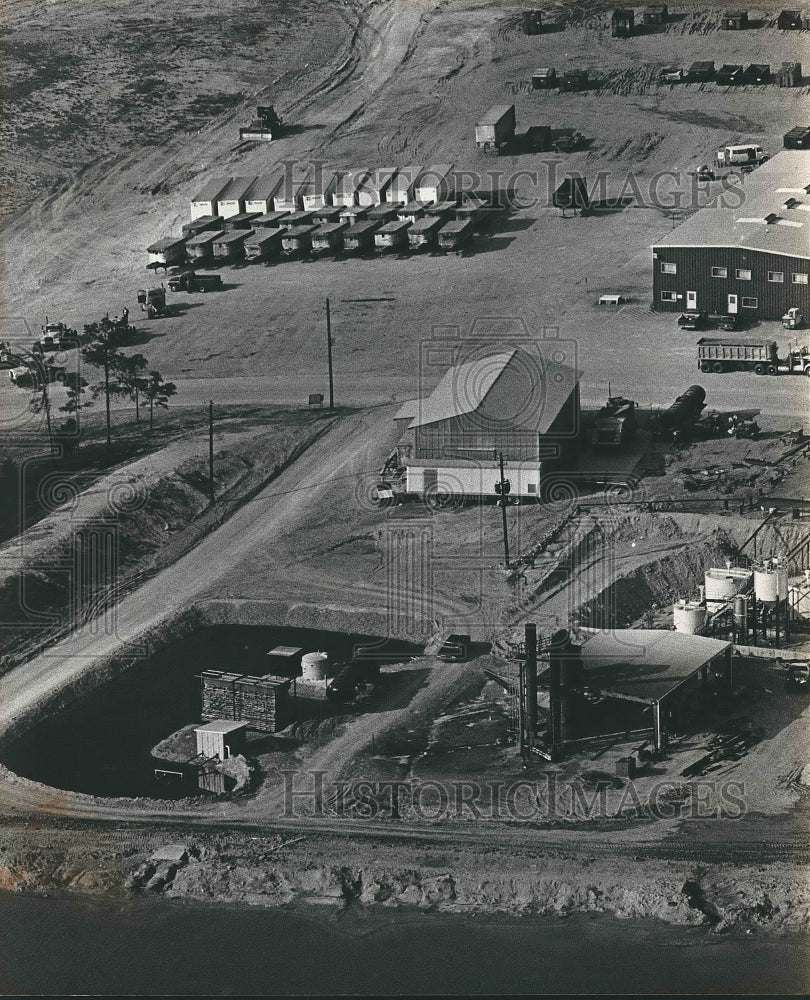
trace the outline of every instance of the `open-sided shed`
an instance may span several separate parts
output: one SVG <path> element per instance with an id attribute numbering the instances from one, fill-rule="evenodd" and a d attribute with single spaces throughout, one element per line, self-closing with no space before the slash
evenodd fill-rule
<path id="1" fill-rule="evenodd" d="M 800 11 L 795 9 L 783 9 L 777 17 L 777 28 L 780 30 L 801 30 L 803 27 L 803 19 Z"/>
<path id="2" fill-rule="evenodd" d="M 687 80 L 690 82 L 705 82 L 713 80 L 715 76 L 715 63 L 712 61 L 699 60 L 692 63 L 687 70 Z"/>
<path id="3" fill-rule="evenodd" d="M 739 9 L 731 9 L 724 12 L 721 19 L 720 25 L 722 30 L 739 30 L 747 28 L 749 24 L 748 15 L 747 11 Z"/>

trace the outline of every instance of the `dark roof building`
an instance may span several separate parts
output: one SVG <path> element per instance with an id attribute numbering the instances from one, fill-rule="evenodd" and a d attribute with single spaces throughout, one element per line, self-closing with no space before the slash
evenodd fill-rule
<path id="1" fill-rule="evenodd" d="M 653 245 L 653 283 L 654 309 L 664 311 L 700 310 L 741 315 L 761 319 L 779 319 L 790 307 L 797 307 L 807 316 L 810 310 L 810 150 L 782 150 L 712 202 Z"/>

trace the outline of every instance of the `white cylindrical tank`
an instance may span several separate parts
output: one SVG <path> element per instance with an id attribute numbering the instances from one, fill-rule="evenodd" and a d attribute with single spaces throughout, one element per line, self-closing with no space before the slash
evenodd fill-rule
<path id="1" fill-rule="evenodd" d="M 750 580 L 751 572 L 743 568 L 736 567 L 720 568 L 713 567 L 706 571 L 704 576 L 705 598 L 707 602 L 717 602 L 724 603 L 731 600 L 746 584 Z"/>
<path id="2" fill-rule="evenodd" d="M 694 601 L 680 600 L 673 605 L 673 617 L 675 630 L 687 634 L 698 634 L 705 624 L 707 611 L 704 604 Z"/>
<path id="3" fill-rule="evenodd" d="M 326 678 L 328 663 L 328 654 L 323 651 L 305 653 L 301 658 L 302 670 L 302 679 L 309 681 L 320 681 Z"/>
<path id="4" fill-rule="evenodd" d="M 774 603 L 787 597 L 788 589 L 788 580 L 787 571 L 781 567 L 768 565 L 754 571 L 754 588 L 756 599 L 764 603 Z"/>

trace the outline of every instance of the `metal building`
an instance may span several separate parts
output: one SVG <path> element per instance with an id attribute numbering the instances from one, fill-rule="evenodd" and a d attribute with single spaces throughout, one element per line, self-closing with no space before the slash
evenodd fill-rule
<path id="1" fill-rule="evenodd" d="M 735 198 L 719 197 L 710 205 L 697 212 L 653 246 L 653 308 L 659 311 L 703 310 L 758 319 L 780 319 L 792 306 L 809 316 L 810 310 L 810 150 L 782 150 L 746 176 Z"/>
<path id="2" fill-rule="evenodd" d="M 251 186 L 244 194 L 244 211 L 249 212 L 254 212 L 260 215 L 272 212 L 274 208 L 273 201 L 275 195 L 279 190 L 284 181 L 284 172 L 280 170 L 274 173 L 255 178 Z"/>
<path id="3" fill-rule="evenodd" d="M 207 759 L 217 758 L 221 761 L 225 761 L 230 757 L 244 752 L 246 745 L 247 726 L 245 722 L 222 719 L 218 719 L 195 728 L 197 754 Z"/>
<path id="4" fill-rule="evenodd" d="M 450 368 L 430 395 L 413 403 L 408 410 L 411 419 L 405 433 L 411 456 L 405 460 L 408 492 L 430 496 L 435 490 L 460 497 L 496 494 L 494 484 L 499 478 L 498 455 L 502 453 L 514 496 L 537 499 L 543 473 L 554 466 L 575 446 L 579 431 L 579 402 L 578 373 L 566 364 L 555 361 L 555 340 L 541 341 L 532 349 L 517 347 L 481 355 Z"/>

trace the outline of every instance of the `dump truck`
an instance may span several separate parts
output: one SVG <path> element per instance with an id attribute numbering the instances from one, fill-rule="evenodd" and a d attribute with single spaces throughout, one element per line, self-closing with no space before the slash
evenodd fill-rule
<path id="1" fill-rule="evenodd" d="M 597 414 L 591 436 L 591 443 L 595 445 L 614 445 L 621 446 L 632 440 L 637 431 L 636 402 L 623 397 L 618 396 L 608 398 L 607 403 Z"/>
<path id="2" fill-rule="evenodd" d="M 475 140 L 477 148 L 487 151 L 493 151 L 498 155 L 502 148 L 513 138 L 516 126 L 515 105 L 494 105 L 479 121 L 475 127 Z"/>
<path id="3" fill-rule="evenodd" d="M 736 371 L 752 371 L 758 375 L 803 374 L 810 375 L 810 353 L 806 346 L 790 351 L 783 357 L 779 356 L 776 341 L 766 341 L 740 340 L 728 338 L 702 338 L 697 342 L 698 352 L 698 366 L 701 372 L 718 374 Z"/>
<path id="4" fill-rule="evenodd" d="M 172 291 L 203 292 L 222 289 L 222 279 L 220 275 L 208 274 L 202 275 L 190 270 L 173 276 L 168 280 L 169 287 Z"/>

